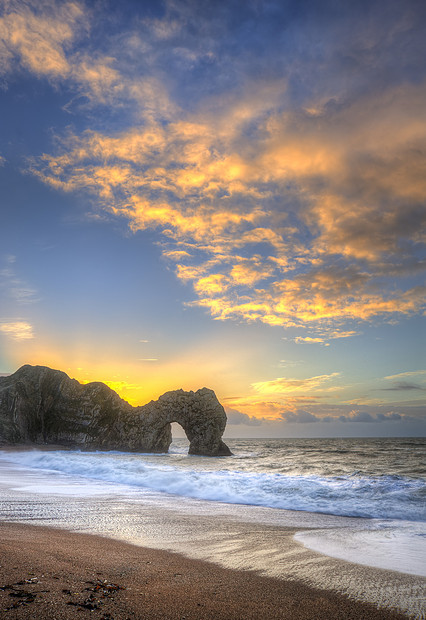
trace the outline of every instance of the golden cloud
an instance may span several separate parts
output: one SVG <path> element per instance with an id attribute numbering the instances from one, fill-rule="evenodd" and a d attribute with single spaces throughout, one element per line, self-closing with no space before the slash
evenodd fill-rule
<path id="1" fill-rule="evenodd" d="M 214 295 L 221 294 L 226 290 L 227 286 L 226 277 L 222 274 L 211 274 L 211 275 L 198 279 L 195 285 L 195 290 L 201 294 Z"/>
<path id="2" fill-rule="evenodd" d="M 298 343 L 320 344 L 324 344 L 328 347 L 329 343 L 326 343 L 324 338 L 322 337 L 303 337 L 299 336 L 295 338 L 295 342 Z"/>
<path id="3" fill-rule="evenodd" d="M 56 153 L 44 155 L 32 163 L 32 171 L 45 183 L 65 191 L 91 192 L 99 209 L 127 219 L 131 230 L 154 229 L 163 237 L 164 256 L 175 265 L 177 278 L 192 282 L 198 305 L 207 309 L 215 319 L 258 320 L 270 325 L 322 326 L 376 317 L 416 313 L 426 306 L 425 288 L 410 286 L 403 279 L 413 266 L 421 267 L 414 248 L 425 241 L 426 220 L 424 151 L 426 147 L 425 83 L 358 95 L 352 102 L 335 97 L 333 106 L 324 95 L 295 109 L 286 98 L 286 85 L 280 80 L 247 79 L 244 89 L 205 99 L 195 111 L 183 111 L 171 98 L 166 85 L 155 73 L 137 78 L 123 72 L 113 55 L 71 54 L 67 47 L 85 18 L 79 4 L 71 3 L 37 16 L 26 5 L 4 14 L 0 26 L 20 63 L 34 73 L 71 80 L 77 90 L 102 105 L 126 105 L 130 99 L 139 111 L 138 123 L 130 114 L 131 126 L 125 131 L 110 134 L 91 131 L 64 137 Z M 164 40 L 180 26 L 156 22 L 154 37 Z M 143 46 L 136 36 L 131 45 Z M 323 333 L 305 338 L 323 339 Z M 395 286 L 395 271 L 400 275 Z M 40 57 L 47 59 L 42 68 Z"/>
<path id="4" fill-rule="evenodd" d="M 68 77 L 71 70 L 64 48 L 74 38 L 74 29 L 83 16 L 83 11 L 78 3 L 69 2 L 59 6 L 51 5 L 44 13 L 36 15 L 27 4 L 19 3 L 10 3 L 10 10 L 5 12 L 0 21 L 0 34 L 8 53 L 9 64 L 13 55 L 17 55 L 24 67 L 38 75 L 43 75 L 49 77 Z"/>
<path id="5" fill-rule="evenodd" d="M 278 378 L 270 381 L 258 382 L 253 383 L 252 386 L 257 392 L 264 394 L 275 394 L 273 393 L 283 394 L 304 391 L 319 390 L 324 391 L 323 384 L 339 376 L 340 373 L 335 372 L 330 374 L 320 375 L 304 379 L 298 379 Z M 327 391 L 339 389 L 334 386 L 330 388 L 325 388 Z"/>

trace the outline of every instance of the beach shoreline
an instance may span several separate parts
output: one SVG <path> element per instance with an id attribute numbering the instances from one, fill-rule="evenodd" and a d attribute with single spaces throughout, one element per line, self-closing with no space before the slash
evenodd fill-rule
<path id="1" fill-rule="evenodd" d="M 355 601 L 331 591 L 313 588 L 299 581 L 270 578 L 253 571 L 229 569 L 205 561 L 188 558 L 176 553 L 143 547 L 91 534 L 76 533 L 54 528 L 1 521 L 0 529 L 0 617 L 12 619 L 31 618 L 62 619 L 75 618 L 77 609 L 94 618 L 112 619 L 137 618 L 191 619 L 212 618 L 233 620 L 244 619 L 333 619 L 397 620 L 408 617 L 391 609 L 380 609 L 373 604 Z"/>
<path id="2" fill-rule="evenodd" d="M 75 457 L 72 452 L 48 455 L 38 451 L 28 461 L 24 453 L 13 463 L 5 453 L 0 459 L 0 523 L 53 528 L 57 540 L 70 541 L 69 533 L 99 536 L 110 545 L 123 543 L 150 553 L 159 550 L 177 555 L 181 561 L 207 562 L 208 566 L 228 570 L 234 575 L 248 574 L 270 578 L 277 583 L 301 584 L 317 592 L 327 592 L 355 603 L 365 603 L 376 609 L 394 611 L 406 617 L 422 620 L 426 617 L 425 598 L 425 579 L 416 573 L 409 574 L 394 561 L 402 544 L 403 556 L 407 555 L 406 540 L 400 524 L 396 526 L 371 520 L 293 510 L 277 510 L 273 508 L 208 501 L 165 493 L 138 486 L 138 480 L 129 479 L 130 484 L 93 478 L 100 461 L 115 475 L 129 461 L 127 456 L 100 454 L 84 456 L 83 463 L 90 467 L 87 475 L 77 475 L 49 469 L 50 465 L 61 467 L 77 464 L 81 473 L 82 456 Z M 144 467 L 138 476 L 163 475 L 163 470 L 180 476 L 189 466 L 190 476 L 196 475 L 194 460 L 179 454 L 161 457 L 133 456 L 130 461 L 132 467 Z M 385 543 L 385 553 L 394 549 L 396 555 L 390 567 L 375 566 L 376 552 Z M 344 558 L 333 556 L 334 550 L 328 545 L 336 543 L 343 540 L 348 552 Z M 328 540 L 325 551 L 316 551 L 309 547 L 312 535 L 317 540 Z M 370 552 L 366 563 L 360 563 L 359 545 L 369 546 Z M 31 578 L 17 575 L 14 581 L 7 580 L 2 585 L 12 585 Z M 115 566 L 111 565 L 109 573 L 101 579 L 114 580 Z M 16 548 L 29 537 L 27 532 L 23 537 L 15 537 Z M 15 567 L 29 565 L 25 553 Z M 421 559 L 421 546 L 416 546 L 413 552 Z M 258 610 L 269 618 L 287 616 L 272 616 L 270 611 Z M 1 596 L 13 598 L 13 588 Z M 73 552 L 68 544 L 62 557 Z M 331 616 L 324 613 L 324 617 L 366 617 L 362 616 Z M 74 590 L 64 586 L 63 590 L 78 591 L 77 581 Z M 204 472 L 206 467 L 204 461 L 199 465 Z M 181 468 L 169 466 L 177 461 Z M 13 569 L 7 559 L 7 570 Z M 354 549 L 351 544 L 354 540 L 358 546 Z M 85 580 L 95 582 L 86 575 Z M 6 612 L 11 618 L 12 609 Z M 178 567 L 175 572 L 183 574 Z"/>

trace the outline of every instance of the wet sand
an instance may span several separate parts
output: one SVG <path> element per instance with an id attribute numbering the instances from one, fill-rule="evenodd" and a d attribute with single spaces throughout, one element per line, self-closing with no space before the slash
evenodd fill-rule
<path id="1" fill-rule="evenodd" d="M 89 534 L 78 534 L 52 528 L 0 522 L 0 619 L 32 618 L 53 620 L 90 617 L 105 620 L 146 619 L 221 619 L 225 620 L 266 619 L 370 620 L 407 618 L 396 612 L 378 609 L 373 605 L 353 601 L 332 592 L 311 588 L 302 583 L 260 576 L 254 572 L 227 569 L 204 561 L 188 559 L 178 554 L 141 547 Z"/>

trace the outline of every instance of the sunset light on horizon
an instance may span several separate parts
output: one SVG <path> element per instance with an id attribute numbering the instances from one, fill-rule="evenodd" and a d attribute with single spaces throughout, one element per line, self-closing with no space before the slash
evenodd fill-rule
<path id="1" fill-rule="evenodd" d="M 227 437 L 337 437 L 425 436 L 426 427 L 425 257 L 426 225 L 426 4 L 417 0 L 354 2 L 291 0 L 214 2 L 194 0 L 69 2 L 50 0 L 0 0 L 0 93 L 2 113 L 0 152 L 1 219 L 0 234 L 0 375 L 10 374 L 26 363 L 59 369 L 82 382 L 103 381 L 133 405 L 146 403 L 169 390 L 211 387 L 228 413 Z"/>

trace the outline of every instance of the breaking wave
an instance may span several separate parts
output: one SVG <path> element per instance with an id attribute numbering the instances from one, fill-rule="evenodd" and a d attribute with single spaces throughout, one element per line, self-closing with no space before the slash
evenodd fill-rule
<path id="1" fill-rule="evenodd" d="M 148 458 L 144 455 L 110 452 L 48 451 L 3 452 L 2 458 L 22 467 L 79 478 L 80 482 L 88 484 L 92 481 L 99 481 L 120 486 L 124 495 L 129 488 L 147 489 L 154 491 L 205 500 L 329 514 L 341 516 L 418 521 L 426 521 L 425 509 L 426 487 L 423 481 L 398 475 L 365 476 L 355 472 L 349 475 L 327 476 L 309 474 L 293 475 L 278 473 L 242 471 L 219 468 L 221 461 L 217 460 L 217 469 L 203 468 L 199 461 L 186 461 L 185 466 L 167 464 L 164 457 Z"/>

